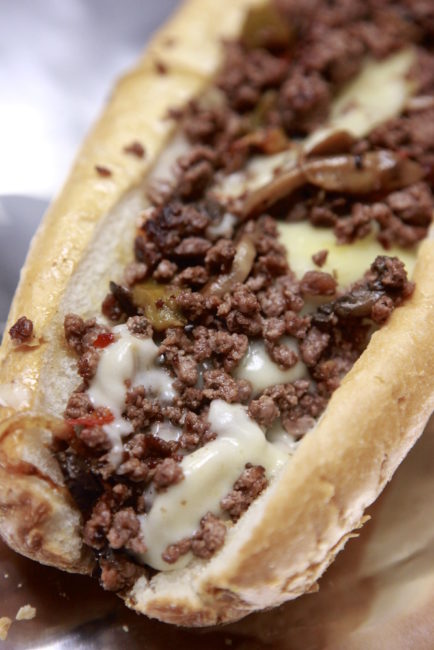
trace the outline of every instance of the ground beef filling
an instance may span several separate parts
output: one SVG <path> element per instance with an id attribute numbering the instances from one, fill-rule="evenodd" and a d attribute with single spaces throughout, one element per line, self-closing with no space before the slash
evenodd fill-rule
<path id="1" fill-rule="evenodd" d="M 152 337 L 158 348 L 160 366 L 173 377 L 176 398 L 164 405 L 148 387 L 126 385 L 123 415 L 133 431 L 123 439 L 122 461 L 115 468 L 110 461 L 110 443 L 104 427 L 114 416 L 105 408 L 94 408 L 86 391 L 95 375 L 102 350 L 117 339 L 111 327 L 68 313 L 64 323 L 66 343 L 76 356 L 81 383 L 68 401 L 65 414 L 71 434 L 58 442 L 57 452 L 68 486 L 84 517 L 84 541 L 94 550 L 100 566 L 100 580 L 106 589 L 122 592 L 147 570 L 134 562 L 134 555 L 146 552 L 146 539 L 142 539 L 139 517 L 150 511 L 146 493 L 165 491 L 184 480 L 181 458 L 216 438 L 207 419 L 210 403 L 216 399 L 245 405 L 251 418 L 265 431 L 278 423 L 297 441 L 316 423 L 331 395 L 367 345 L 370 336 L 414 290 L 401 261 L 386 254 L 392 244 L 411 247 L 426 235 L 433 209 L 431 188 L 434 150 L 431 134 L 432 107 L 411 111 L 375 129 L 369 137 L 351 145 L 351 153 L 361 156 L 376 149 L 397 151 L 423 165 L 424 177 L 413 185 L 362 197 L 326 192 L 307 185 L 288 200 L 279 201 L 268 213 L 246 221 L 227 218 L 226 208 L 209 192 L 216 175 L 240 168 L 253 152 L 273 153 L 287 146 L 289 138 L 309 133 L 326 119 L 331 99 L 342 84 L 357 73 L 367 53 L 380 59 L 412 40 L 422 48 L 415 74 L 425 97 L 434 93 L 434 57 L 428 46 L 429 24 L 424 3 L 393 3 L 359 2 L 313 3 L 315 22 L 306 13 L 306 2 L 279 0 L 280 9 L 298 28 L 281 34 L 269 29 L 254 47 L 244 34 L 240 42 L 229 45 L 226 61 L 216 82 L 217 102 L 194 101 L 184 111 L 172 111 L 193 147 L 177 161 L 176 185 L 148 188 L 153 208 L 136 232 L 133 262 L 126 267 L 123 280 L 111 283 L 101 311 L 112 324 L 126 323 L 133 337 Z M 318 269 L 296 278 L 278 236 L 277 220 L 308 220 L 312 225 L 332 228 L 339 243 L 352 243 L 374 230 L 385 250 L 354 285 L 341 290 L 333 276 L 321 270 L 329 251 L 320 249 L 312 258 Z M 194 534 L 167 547 L 162 558 L 171 565 L 188 552 L 200 558 L 209 558 L 223 545 L 227 526 L 237 521 L 267 485 L 264 467 L 247 465 L 220 504 L 221 515 L 205 511 Z M 258 393 L 235 373 L 251 341 L 262 342 L 271 360 L 285 371 L 302 361 L 307 369 L 305 379 L 269 386 Z M 177 436 L 168 440 L 158 435 L 162 427 L 176 428 Z M 26 330 L 17 324 L 11 337 L 22 338 Z M 126 151 L 142 156 L 144 150 L 135 145 Z M 310 300 L 319 306 L 307 309 Z"/>
<path id="2" fill-rule="evenodd" d="M 20 344 L 27 343 L 32 339 L 33 333 L 33 322 L 29 319 L 24 316 L 19 318 L 13 326 L 9 330 L 9 334 L 11 338 L 15 343 Z"/>

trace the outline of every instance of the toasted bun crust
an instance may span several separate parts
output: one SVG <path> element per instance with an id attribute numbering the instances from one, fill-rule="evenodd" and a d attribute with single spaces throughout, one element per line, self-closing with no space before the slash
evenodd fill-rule
<path id="1" fill-rule="evenodd" d="M 95 314 L 106 290 L 108 279 L 120 274 L 130 248 L 136 210 L 145 204 L 139 187 L 167 144 L 176 126 L 166 119 L 168 108 L 184 104 L 204 88 L 221 63 L 221 39 L 238 35 L 247 10 L 263 0 L 189 0 L 154 39 L 137 67 L 119 82 L 100 120 L 85 142 L 63 191 L 49 210 L 32 243 L 11 310 L 7 330 L 23 313 L 34 322 L 35 344 L 16 347 L 6 335 L 0 351 L 0 533 L 12 548 L 33 559 L 70 571 L 92 572 L 93 559 L 81 540 L 80 515 L 70 497 L 49 447 L 53 432 L 62 426 L 61 414 L 76 379 L 73 361 L 62 342 L 62 320 L 67 311 Z M 197 626 L 235 620 L 252 611 L 273 606 L 315 588 L 316 581 L 355 529 L 362 525 L 364 509 L 376 498 L 420 433 L 434 408 L 434 351 L 433 338 L 434 272 L 434 240 L 428 239 L 421 244 L 415 272 L 416 291 L 406 305 L 395 311 L 387 325 L 374 335 L 368 347 L 333 396 L 321 421 L 304 439 L 282 473 L 230 531 L 224 548 L 209 562 L 198 561 L 184 570 L 139 579 L 126 597 L 126 603 L 138 611 L 174 624 Z M 138 139 L 148 152 L 144 160 L 125 155 L 123 147 Z M 109 168 L 113 175 L 103 179 L 94 171 L 97 164 Z M 155 62 L 167 64 L 168 74 L 159 74 Z"/>

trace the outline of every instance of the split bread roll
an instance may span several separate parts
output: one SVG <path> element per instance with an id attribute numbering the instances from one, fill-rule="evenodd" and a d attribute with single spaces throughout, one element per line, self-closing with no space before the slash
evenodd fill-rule
<path id="1" fill-rule="evenodd" d="M 142 183 L 168 165 L 163 157 L 177 125 L 166 117 L 170 108 L 182 106 L 205 90 L 222 63 L 221 41 L 239 36 L 248 10 L 263 3 L 258 0 L 219 0 L 188 0 L 153 40 L 138 66 L 119 82 L 99 122 L 85 142 L 63 191 L 49 210 L 32 243 L 10 313 L 7 330 L 24 314 L 33 322 L 35 337 L 30 343 L 16 346 L 6 334 L 0 355 L 0 533 L 13 549 L 35 560 L 72 572 L 91 573 L 95 564 L 94 555 L 83 542 L 81 514 L 70 495 L 51 447 L 52 438 L 64 427 L 62 417 L 68 397 L 77 385 L 76 362 L 67 349 L 63 332 L 63 319 L 70 311 L 88 317 L 98 313 L 110 280 L 120 278 L 129 259 L 138 214 L 146 205 Z M 316 581 L 348 539 L 364 523 L 364 509 L 373 502 L 422 431 L 434 407 L 433 307 L 434 303 L 434 241 L 428 236 L 419 246 L 414 272 L 415 292 L 371 338 L 370 343 L 331 398 L 318 424 L 305 436 L 276 478 L 228 532 L 224 546 L 211 560 L 192 560 L 186 568 L 140 577 L 124 596 L 127 605 L 149 616 L 180 625 L 201 626 L 238 619 L 253 611 L 268 608 L 316 589 Z M 125 156 L 124 147 L 133 140 L 145 143 L 146 157 Z M 111 170 L 109 178 L 96 175 L 96 165 Z M 168 70 L 161 75 L 161 64 Z"/>

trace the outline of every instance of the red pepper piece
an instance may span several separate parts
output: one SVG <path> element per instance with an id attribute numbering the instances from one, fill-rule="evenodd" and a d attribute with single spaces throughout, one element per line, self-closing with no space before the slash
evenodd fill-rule
<path id="1" fill-rule="evenodd" d="M 104 348 L 114 342 L 115 338 L 114 334 L 113 334 L 109 332 L 103 332 L 97 335 L 97 337 L 93 343 L 94 348 Z"/>
<path id="2" fill-rule="evenodd" d="M 94 412 L 82 417 L 74 419 L 68 419 L 67 423 L 72 426 L 82 426 L 86 427 L 101 426 L 105 424 L 108 424 L 114 421 L 114 416 L 112 412 L 107 408 L 100 408 Z"/>

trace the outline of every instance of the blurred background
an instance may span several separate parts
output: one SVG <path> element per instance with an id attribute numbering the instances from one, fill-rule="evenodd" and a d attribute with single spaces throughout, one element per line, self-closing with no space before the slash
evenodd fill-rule
<path id="1" fill-rule="evenodd" d="M 116 78 L 134 63 L 152 33 L 176 7 L 178 0 L 68 0 L 0 0 L 0 167 L 0 336 L 30 239 L 49 201 L 59 190 L 81 141 L 92 123 L 98 116 Z"/>

